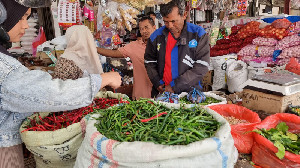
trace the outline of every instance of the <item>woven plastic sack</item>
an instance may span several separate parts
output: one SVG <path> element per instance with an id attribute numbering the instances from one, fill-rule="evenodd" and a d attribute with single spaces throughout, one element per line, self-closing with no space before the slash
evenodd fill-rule
<path id="1" fill-rule="evenodd" d="M 232 93 L 236 92 L 240 92 L 244 89 L 240 87 L 243 83 L 247 81 L 248 77 L 248 72 L 247 65 L 245 62 L 238 60 L 240 61 L 235 61 L 233 62 L 227 67 L 226 72 L 227 79 L 228 91 Z"/>
<path id="2" fill-rule="evenodd" d="M 274 46 L 276 45 L 278 41 L 274 38 L 268 38 L 258 37 L 254 39 L 253 42 L 254 45 L 265 46 Z"/>
<path id="3" fill-rule="evenodd" d="M 231 133 L 233 137 L 235 146 L 241 154 L 242 153 L 251 153 L 251 151 L 253 144 L 253 132 L 251 132 L 255 127 L 257 124 L 261 122 L 261 120 L 258 115 L 258 114 L 244 107 L 233 104 L 226 104 L 222 105 L 217 105 L 209 106 L 209 108 L 215 111 L 221 115 L 224 116 L 229 117 L 231 116 L 236 118 L 239 119 L 248 121 L 250 123 L 244 123 L 233 125 L 231 125 Z"/>
<path id="4" fill-rule="evenodd" d="M 283 168 L 281 167 L 289 168 L 293 168 L 300 167 L 300 155 L 298 155 L 285 151 L 285 155 L 283 159 L 281 161 L 275 154 L 278 150 L 271 141 L 270 141 L 264 137 L 256 133 L 254 133 L 254 141 L 255 141 L 254 145 L 252 149 L 252 161 L 259 166 L 269 168 Z M 255 126 L 258 128 L 262 128 L 269 129 L 274 128 L 280 123 L 284 121 L 289 128 L 289 130 L 287 131 L 294 133 L 300 133 L 300 117 L 293 114 L 283 113 L 278 113 L 268 117 L 259 124 Z"/>
<path id="5" fill-rule="evenodd" d="M 83 139 L 81 125 L 80 123 L 75 123 L 65 128 L 54 131 L 26 131 L 21 134 L 22 141 L 25 143 L 26 147 L 30 152 L 34 154 L 35 159 L 37 168 L 64 168 L 73 167 L 76 159 L 78 149 Z M 21 126 L 20 131 L 21 132 L 26 129 L 24 127 L 28 124 L 29 120 L 25 120 Z M 49 115 L 49 113 L 40 113 L 40 116 L 43 118 Z M 35 115 L 38 121 L 38 114 L 34 114 L 28 118 L 34 119 Z"/>
<path id="6" fill-rule="evenodd" d="M 287 70 L 294 73 L 298 75 L 300 75 L 300 64 L 296 58 L 292 57 L 287 65 L 286 64 L 285 70 Z"/>
<path id="7" fill-rule="evenodd" d="M 71 168 L 74 166 L 77 155 L 78 150 L 83 140 L 84 136 L 83 132 L 85 127 L 84 120 L 81 120 L 81 122 L 76 123 L 64 128 L 54 131 L 26 131 L 21 133 L 21 138 L 25 144 L 27 149 L 34 154 L 35 159 L 37 168 Z M 127 97 L 128 96 L 118 93 L 116 94 L 112 92 L 98 92 L 95 98 L 118 98 L 118 99 Z M 29 120 L 25 120 L 22 124 L 20 128 L 20 132 L 24 131 L 26 125 L 28 125 Z M 39 113 L 39 115 L 43 118 L 49 115 L 49 113 Z M 33 119 L 36 115 L 36 120 L 39 120 L 38 114 L 31 115 L 29 118 Z"/>
<path id="8" fill-rule="evenodd" d="M 216 57 L 212 57 L 211 59 L 211 63 L 214 71 L 213 82 L 212 89 L 213 91 L 218 90 L 224 88 L 226 88 L 226 79 L 227 81 L 225 74 L 227 66 L 232 62 L 237 59 L 237 55 L 235 54 L 230 54 L 228 55 L 220 56 Z"/>
<path id="9" fill-rule="evenodd" d="M 220 168 L 233 167 L 237 159 L 237 153 L 230 131 L 230 127 L 227 121 L 218 114 L 210 109 L 205 109 L 219 121 L 222 125 L 215 135 L 215 137 L 209 138 L 186 145 L 165 145 L 155 144 L 151 142 L 120 142 L 107 138 L 97 131 L 96 127 L 94 126 L 97 121 L 93 118 L 98 116 L 97 114 L 89 117 L 85 117 L 86 123 L 86 134 L 83 142 L 78 152 L 78 156 L 74 168 L 80 168 L 87 167 L 92 168 L 105 167 L 126 168 L 124 167 L 141 168 L 166 167 L 187 167 L 191 168 L 196 167 L 209 167 Z"/>

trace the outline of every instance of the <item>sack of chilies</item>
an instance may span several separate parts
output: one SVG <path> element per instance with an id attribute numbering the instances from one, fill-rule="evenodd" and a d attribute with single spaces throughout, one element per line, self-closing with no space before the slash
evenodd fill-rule
<path id="1" fill-rule="evenodd" d="M 219 128 L 214 137 L 208 138 L 185 145 L 168 145 L 156 144 L 152 142 L 135 141 L 131 142 L 121 142 L 108 138 L 99 132 L 95 126 L 95 125 L 100 123 L 95 119 L 101 117 L 97 113 L 85 118 L 86 122 L 86 131 L 84 140 L 78 152 L 78 156 L 74 168 L 80 168 L 87 167 L 92 168 L 107 167 L 122 168 L 129 167 L 142 168 L 165 167 L 187 167 L 191 168 L 208 167 L 221 168 L 230 167 L 234 167 L 237 157 L 237 153 L 230 131 L 230 127 L 226 120 L 214 111 L 207 108 L 206 110 L 216 118 L 218 122 L 222 122 L 222 126 Z M 173 109 L 172 105 L 170 103 L 168 108 Z"/>
<path id="2" fill-rule="evenodd" d="M 20 128 L 20 132 L 21 138 L 24 143 L 26 147 L 34 156 L 37 168 L 70 168 L 74 166 L 77 155 L 78 150 L 83 140 L 84 136 L 83 131 L 85 126 L 82 119 L 85 115 L 90 113 L 95 109 L 101 109 L 110 107 L 123 102 L 121 98 L 127 98 L 125 94 L 116 93 L 110 92 L 98 92 L 92 104 L 91 105 L 74 110 L 61 112 L 49 113 L 46 112 L 34 114 L 26 119 L 22 124 Z"/>

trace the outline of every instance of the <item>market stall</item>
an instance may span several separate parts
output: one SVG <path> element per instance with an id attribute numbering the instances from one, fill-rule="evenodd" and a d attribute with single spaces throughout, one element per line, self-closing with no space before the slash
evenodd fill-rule
<path id="1" fill-rule="evenodd" d="M 137 167 L 240 167 L 253 165 L 263 167 L 300 167 L 300 144 L 300 16 L 292 15 L 272 15 L 267 13 L 271 5 L 271 13 L 285 10 L 285 5 L 280 2 L 269 3 L 265 1 L 229 0 L 218 1 L 212 0 L 185 0 L 189 17 L 187 21 L 203 27 L 209 36 L 210 50 L 210 61 L 209 70 L 203 78 L 200 89 L 193 88 L 188 92 L 174 93 L 164 92 L 150 99 L 133 100 L 133 61 L 128 58 L 115 58 L 98 55 L 103 72 L 118 72 L 122 78 L 122 86 L 116 89 L 106 87 L 100 91 L 89 106 L 73 110 L 48 113 L 36 113 L 26 119 L 20 129 L 20 134 L 34 167 Z M 157 19 L 161 19 L 159 4 L 169 3 L 171 0 L 147 1 L 131 0 L 88 0 L 84 1 L 74 0 L 62 0 L 52 3 L 53 21 L 56 38 L 46 39 L 45 28 L 39 27 L 37 15 L 28 20 L 29 26 L 21 40 L 21 48 L 10 49 L 22 64 L 32 70 L 43 70 L 53 74 L 58 60 L 67 51 L 68 43 L 65 34 L 68 29 L 75 25 L 85 25 L 89 29 L 96 47 L 110 49 L 114 51 L 137 39 L 139 19 L 148 11 L 154 10 Z M 296 10 L 297 4 L 291 1 L 291 9 Z M 245 165 L 240 165 L 243 159 Z"/>

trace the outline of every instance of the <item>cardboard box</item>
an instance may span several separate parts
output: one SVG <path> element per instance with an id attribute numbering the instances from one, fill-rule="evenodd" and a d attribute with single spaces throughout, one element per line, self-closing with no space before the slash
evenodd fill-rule
<path id="1" fill-rule="evenodd" d="M 288 108 L 289 105 L 300 105 L 300 92 L 297 93 L 292 95 L 286 96 L 280 96 L 272 94 L 269 94 L 253 90 L 248 89 L 244 89 L 243 92 L 242 98 L 242 102 L 243 106 L 249 109 L 254 110 L 261 110 L 265 112 L 273 114 L 276 113 L 280 113 L 285 112 Z"/>
<path id="2" fill-rule="evenodd" d="M 52 64 L 53 62 L 47 55 L 46 53 L 42 52 L 37 52 L 36 56 L 41 59 L 47 64 Z M 55 57 L 55 51 L 51 51 L 51 52 Z"/>
<path id="3" fill-rule="evenodd" d="M 212 79 L 213 73 L 212 69 L 210 72 L 209 70 L 203 78 L 203 82 L 202 80 L 203 86 L 208 85 L 212 85 L 213 83 Z"/>
<path id="4" fill-rule="evenodd" d="M 212 85 L 203 85 L 203 90 L 201 91 L 206 92 L 212 91 Z"/>

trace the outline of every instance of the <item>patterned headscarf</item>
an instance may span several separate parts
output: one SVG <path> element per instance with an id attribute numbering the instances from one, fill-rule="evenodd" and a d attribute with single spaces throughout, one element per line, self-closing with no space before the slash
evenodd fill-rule
<path id="1" fill-rule="evenodd" d="M 86 71 L 91 74 L 99 74 L 103 73 L 103 71 L 97 51 L 93 36 L 90 31 L 86 26 L 82 25 L 75 25 L 67 29 L 66 34 L 67 47 L 65 51 L 61 56 L 62 57 L 72 61 L 83 71 L 87 70 Z"/>

